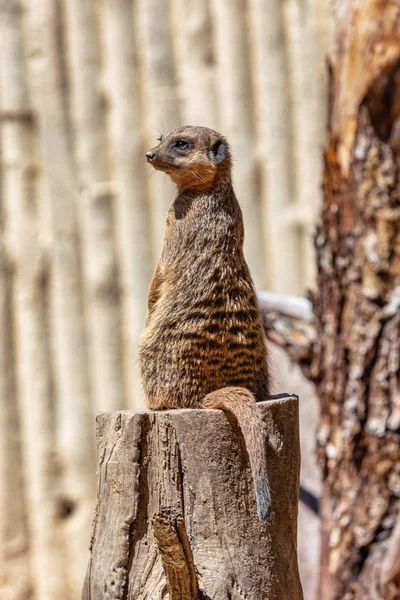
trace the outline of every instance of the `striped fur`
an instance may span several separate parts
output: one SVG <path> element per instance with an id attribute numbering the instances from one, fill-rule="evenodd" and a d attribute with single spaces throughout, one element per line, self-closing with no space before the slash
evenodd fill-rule
<path id="1" fill-rule="evenodd" d="M 265 456 L 265 438 L 262 422 L 256 402 L 265 399 L 269 391 L 269 372 L 262 323 L 253 283 L 243 253 L 243 218 L 231 181 L 231 158 L 226 140 L 213 130 L 197 127 L 184 127 L 166 134 L 158 146 L 149 153 L 154 167 L 171 175 L 178 188 L 178 195 L 168 211 L 164 247 L 150 287 L 146 327 L 140 343 L 140 365 L 143 385 L 149 409 L 160 409 L 210 406 L 211 399 L 215 404 L 214 408 L 222 408 L 233 413 L 243 433 L 253 473 L 260 519 L 269 513 Z M 186 140 L 189 147 L 182 149 L 173 147 L 177 140 Z"/>

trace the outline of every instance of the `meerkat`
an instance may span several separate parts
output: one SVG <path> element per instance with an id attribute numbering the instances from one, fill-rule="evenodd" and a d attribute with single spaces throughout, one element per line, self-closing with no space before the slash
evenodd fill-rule
<path id="1" fill-rule="evenodd" d="M 231 155 L 227 139 L 209 128 L 184 126 L 159 137 L 159 144 L 146 154 L 147 161 L 156 169 L 168 174 L 177 187 L 177 195 L 167 214 L 164 246 L 149 289 L 146 325 L 139 346 L 139 361 L 143 387 L 149 409 L 200 408 L 222 409 L 233 415 L 242 431 L 253 475 L 258 515 L 261 520 L 268 520 L 270 513 L 270 492 L 267 473 L 264 425 L 257 402 L 267 399 L 270 389 L 270 374 L 261 316 L 253 283 L 243 252 L 244 229 L 241 209 L 232 186 L 231 173 Z"/>

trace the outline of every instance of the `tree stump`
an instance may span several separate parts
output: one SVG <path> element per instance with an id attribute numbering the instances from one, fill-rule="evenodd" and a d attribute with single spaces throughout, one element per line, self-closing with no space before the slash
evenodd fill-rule
<path id="1" fill-rule="evenodd" d="M 297 565 L 297 515 L 300 459 L 298 423 L 298 398 L 293 396 L 260 404 L 267 430 L 267 450 L 272 499 L 272 518 L 270 523 L 262 523 L 257 516 L 251 472 L 241 433 L 221 410 L 180 410 L 153 412 L 125 411 L 99 414 L 97 418 L 97 438 L 99 451 L 98 496 L 91 546 L 91 556 L 83 592 L 83 600 L 123 599 L 128 600 L 208 600 L 303 600 Z"/>

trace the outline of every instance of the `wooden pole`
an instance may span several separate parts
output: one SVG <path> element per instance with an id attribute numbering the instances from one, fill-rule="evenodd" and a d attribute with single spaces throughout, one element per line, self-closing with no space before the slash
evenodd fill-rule
<path id="1" fill-rule="evenodd" d="M 74 197 L 79 209 L 79 218 L 82 247 L 82 260 L 84 283 L 84 302 L 88 325 L 90 382 L 96 409 L 119 409 L 127 405 L 123 380 L 119 266 L 114 233 L 114 217 L 113 212 L 117 189 L 115 182 L 109 179 L 109 170 L 106 132 L 104 127 L 105 113 L 99 86 L 100 52 L 96 19 L 95 3 L 70 0 L 65 3 L 65 18 L 67 27 L 66 44 L 69 60 L 69 72 L 71 95 L 71 120 L 73 133 L 72 138 L 76 162 L 80 194 Z"/>
<path id="2" fill-rule="evenodd" d="M 274 400 L 260 404 L 267 429 L 267 452 L 272 495 L 272 518 L 270 524 L 258 521 L 248 458 L 239 432 L 220 410 L 180 410 L 156 412 L 125 412 L 100 413 L 97 418 L 97 436 L 99 453 L 98 496 L 91 547 L 91 554 L 82 600 L 118 599 L 135 600 L 165 599 L 176 600 L 243 598 L 250 600 L 299 600 L 303 599 L 297 564 L 297 511 L 300 461 L 298 422 L 298 401 L 296 397 Z"/>
<path id="3" fill-rule="evenodd" d="M 282 293 L 299 293 L 301 289 L 299 262 L 293 262 L 292 257 L 301 255 L 299 239 L 285 218 L 285 214 L 292 213 L 295 207 L 295 188 L 293 175 L 292 146 L 292 111 L 288 61 L 287 57 L 283 8 L 284 3 L 279 0 L 249 0 L 249 13 L 250 35 L 252 50 L 251 54 L 255 86 L 257 90 L 255 97 L 255 113 L 257 125 L 257 140 L 260 170 L 260 188 L 264 226 L 265 246 L 265 260 L 268 271 L 268 289 Z M 279 268 L 284 263 L 285 269 Z M 285 244 L 279 242 L 284 238 Z"/>
<path id="4" fill-rule="evenodd" d="M 58 529 L 64 545 L 63 560 L 71 599 L 78 596 L 82 583 L 87 553 L 84 541 L 90 528 L 93 502 L 93 467 L 95 460 L 93 436 L 88 434 L 93 418 L 88 370 L 88 358 L 79 245 L 78 211 L 74 200 L 79 192 L 73 157 L 69 142 L 68 125 L 64 109 L 64 89 L 59 67 L 62 56 L 57 34 L 60 16 L 58 4 L 52 0 L 26 2 L 24 17 L 24 42 L 27 53 L 27 79 L 33 107 L 38 120 L 37 127 L 40 164 L 52 166 L 44 178 L 42 215 L 47 214 L 47 224 L 44 217 L 39 226 L 41 237 L 48 241 L 50 277 L 49 286 L 49 299 L 51 354 L 51 367 L 54 380 L 54 428 L 56 464 L 59 470 L 57 494 L 59 522 Z"/>
<path id="5" fill-rule="evenodd" d="M 137 133 L 140 127 L 140 106 L 137 59 L 132 32 L 133 12 L 133 3 L 129 0 L 103 0 L 99 3 L 105 50 L 104 54 L 105 78 L 109 110 L 108 127 L 112 177 L 116 181 L 117 193 L 113 204 L 114 232 L 120 276 L 122 323 L 121 333 L 123 345 L 123 369 L 125 392 L 127 403 L 124 408 L 143 408 L 138 372 L 137 347 L 146 314 L 148 288 L 150 283 L 154 268 L 149 230 L 151 226 L 150 211 L 146 196 L 146 183 L 147 175 L 144 168 L 144 154 L 148 148 Z"/>
<path id="6" fill-rule="evenodd" d="M 65 585 L 62 561 L 62 545 L 58 520 L 58 474 L 53 450 L 55 446 L 54 413 L 47 311 L 50 275 L 48 255 L 39 234 L 42 203 L 42 178 L 36 162 L 37 151 L 36 122 L 30 103 L 25 66 L 24 38 L 21 26 L 22 12 L 21 1 L 0 1 L 0 35 L 2 42 L 0 57 L 0 86 L 2 199 L 5 230 L 2 240 L 10 271 L 10 311 L 13 316 L 9 333 L 12 339 L 13 356 L 16 364 L 14 385 L 17 393 L 20 422 L 18 432 L 21 438 L 21 465 L 23 470 L 25 502 L 19 512 L 17 507 L 21 500 L 19 496 L 9 499 L 14 505 L 14 519 L 27 517 L 32 585 L 37 599 L 46 600 L 64 597 Z M 23 583 L 25 575 L 22 562 L 20 598 L 30 589 Z M 6 590 L 2 584 L 1 596 L 17 593 L 17 588 Z M 23 558 L 25 545 L 23 533 L 18 551 Z M 11 420 L 6 427 L 15 427 L 15 419 L 8 410 Z M 16 520 L 15 531 L 25 524 Z M 8 492 L 19 489 L 16 481 Z M 18 471 L 19 459 L 12 467 Z"/>
<path id="7" fill-rule="evenodd" d="M 253 100 L 250 64 L 249 42 L 246 27 L 246 3 L 241 0 L 233 2 L 225 0 L 209 3 L 214 41 L 213 45 L 216 63 L 218 118 L 220 125 L 220 130 L 231 141 L 233 154 L 235 188 L 243 211 L 245 231 L 244 251 L 250 267 L 255 284 L 259 289 L 266 285 L 266 270 L 262 260 L 264 241 L 262 226 L 262 217 L 257 178 L 257 165 L 254 152 L 255 138 L 252 104 Z"/>

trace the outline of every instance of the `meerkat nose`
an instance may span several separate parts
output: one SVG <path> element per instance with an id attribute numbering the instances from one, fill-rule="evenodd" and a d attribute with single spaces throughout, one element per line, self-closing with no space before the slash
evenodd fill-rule
<path id="1" fill-rule="evenodd" d="M 146 153 L 146 157 L 148 162 L 152 162 L 155 158 L 155 152 L 151 151 L 150 151 Z"/>

